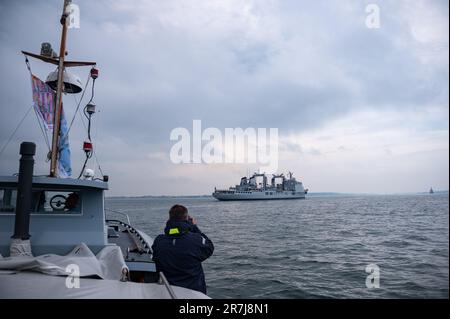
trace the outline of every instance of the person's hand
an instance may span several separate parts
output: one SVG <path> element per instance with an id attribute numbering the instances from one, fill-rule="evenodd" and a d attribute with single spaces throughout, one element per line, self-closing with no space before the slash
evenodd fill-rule
<path id="1" fill-rule="evenodd" d="M 193 225 L 196 225 L 197 223 L 195 219 L 193 217 L 189 216 L 188 219 Z"/>

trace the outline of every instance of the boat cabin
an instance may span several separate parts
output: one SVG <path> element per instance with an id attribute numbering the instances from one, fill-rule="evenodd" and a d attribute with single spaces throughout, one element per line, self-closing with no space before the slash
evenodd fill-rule
<path id="1" fill-rule="evenodd" d="M 83 242 L 95 253 L 101 250 L 108 242 L 108 232 L 105 224 L 104 191 L 108 189 L 108 183 L 94 180 L 63 179 L 33 176 L 32 203 L 30 209 L 30 231 L 33 255 L 40 255 L 50 253 L 63 255 L 68 253 L 77 245 Z M 18 176 L 0 176 L 0 255 L 9 256 L 9 245 L 14 232 L 15 210 L 17 195 Z"/>

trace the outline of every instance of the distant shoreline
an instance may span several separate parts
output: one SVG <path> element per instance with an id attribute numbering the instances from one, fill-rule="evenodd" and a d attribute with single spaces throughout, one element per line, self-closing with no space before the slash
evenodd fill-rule
<path id="1" fill-rule="evenodd" d="M 331 196 L 387 196 L 410 195 L 430 195 L 447 194 L 449 193 L 448 189 L 443 191 L 435 191 L 434 194 L 430 194 L 427 192 L 416 192 L 394 193 L 349 193 L 327 192 L 315 192 L 309 193 L 306 195 L 310 197 Z M 126 198 L 131 199 L 136 198 L 134 199 L 157 198 L 209 198 L 213 195 L 152 195 L 130 196 L 123 196 L 119 195 L 117 196 L 106 196 L 107 199 L 117 199 Z"/>

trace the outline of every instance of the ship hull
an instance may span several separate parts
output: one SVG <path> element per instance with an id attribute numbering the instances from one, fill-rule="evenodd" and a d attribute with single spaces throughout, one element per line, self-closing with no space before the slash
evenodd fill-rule
<path id="1" fill-rule="evenodd" d="M 214 193 L 211 195 L 219 201 L 232 201 L 255 200 L 275 200 L 298 199 L 305 199 L 306 193 L 302 192 L 297 192 L 294 194 L 284 194 L 286 193 L 278 194 L 274 193 L 271 195 L 267 195 L 262 192 L 254 193 Z"/>

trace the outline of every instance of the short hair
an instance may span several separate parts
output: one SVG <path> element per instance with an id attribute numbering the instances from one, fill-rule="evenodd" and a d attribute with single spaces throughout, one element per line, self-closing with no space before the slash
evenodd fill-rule
<path id="1" fill-rule="evenodd" d="M 65 201 L 65 208 L 69 209 L 69 210 L 74 208 L 77 206 L 79 198 L 79 195 L 75 192 L 73 192 L 68 195 Z"/>
<path id="2" fill-rule="evenodd" d="M 187 219 L 188 215 L 188 211 L 186 207 L 181 205 L 176 204 L 170 208 L 169 214 L 169 218 L 172 220 L 183 220 Z"/>

